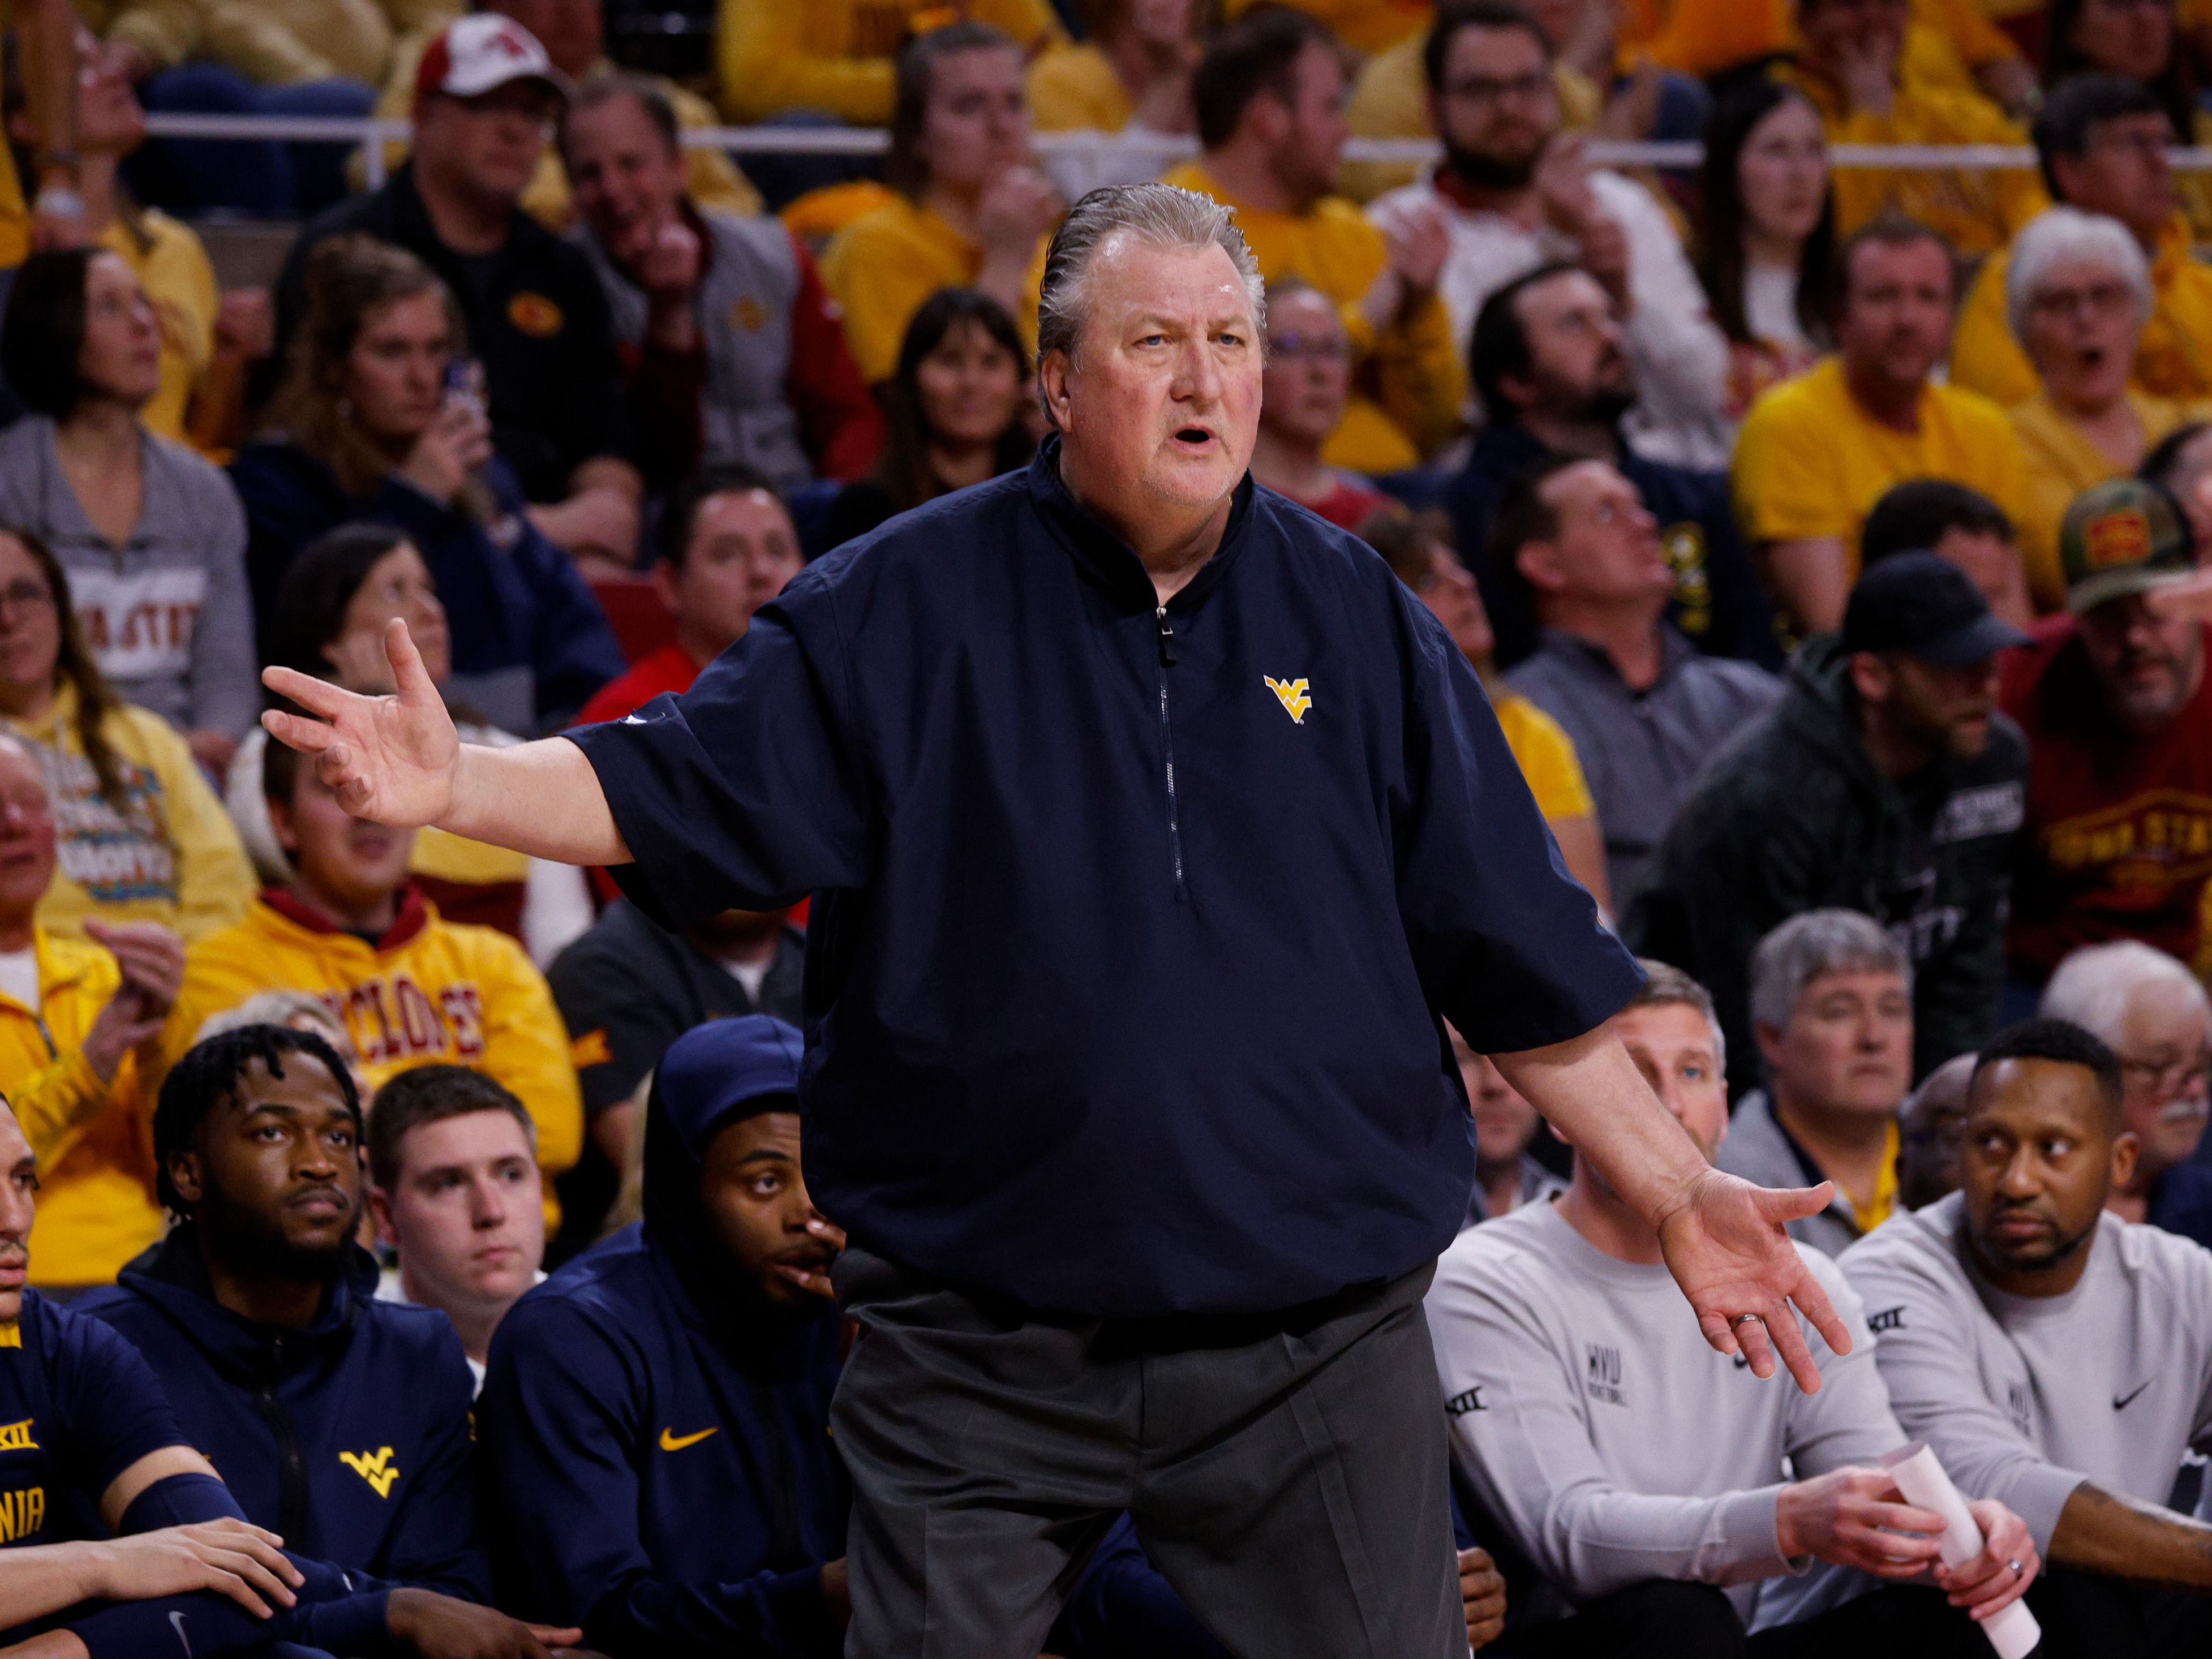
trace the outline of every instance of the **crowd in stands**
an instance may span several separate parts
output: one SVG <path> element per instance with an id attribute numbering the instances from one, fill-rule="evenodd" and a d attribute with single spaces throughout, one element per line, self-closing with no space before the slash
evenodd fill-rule
<path id="1" fill-rule="evenodd" d="M 1673 1288 L 1656 1234 L 1455 1030 L 1437 1032 L 1468 1097 L 1477 1183 L 1427 1297 L 1469 1642 L 1500 1656 L 1978 1654 L 1974 1620 L 2024 1595 L 2053 1658 L 2193 1652 L 2212 1637 L 2212 177 L 2170 154 L 2212 135 L 2212 7 L 2180 0 L 723 0 L 694 62 L 649 57 L 615 0 L 15 0 L 0 112 L 0 1652 L 66 1659 L 173 1651 L 520 1659 L 842 1653 L 848 1488 L 827 1412 L 852 1339 L 830 1277 L 845 1237 L 806 1192 L 800 1033 L 836 968 L 805 960 L 809 900 L 669 932 L 623 878 L 364 820 L 259 723 L 270 665 L 371 694 L 395 688 L 394 621 L 469 742 L 507 745 L 682 696 L 802 573 L 904 513 L 1056 458 L 1038 389 L 1040 285 L 1076 177 L 1035 134 L 1088 134 L 1231 209 L 1266 282 L 1264 395 L 1250 477 L 1387 562 L 1422 635 L 1472 665 L 1558 853 L 1649 975 L 1608 1028 L 1711 1163 L 1764 1187 L 1834 1187 L 1790 1233 L 1854 1338 L 1806 1395 L 1711 1350 Z M 1221 1659 L 1125 1515 L 1071 1585 L 1051 1659 Z M 147 137 L 148 112 L 404 119 L 374 189 L 357 145 Z M 1950 1569 L 1882 1460 L 1912 1437 L 1936 1448 L 1986 1540 Z M 207 244 L 247 222 L 290 236 L 273 283 L 222 285 Z M 2033 166 L 1837 159 L 1836 145 L 2027 146 Z M 1695 141 L 1694 166 L 1601 166 L 1607 140 Z M 722 122 L 786 131 L 791 150 L 729 155 L 689 135 Z M 884 130 L 879 159 L 808 151 L 836 126 Z M 1429 163 L 1346 155 L 1352 139 L 1433 140 Z"/>

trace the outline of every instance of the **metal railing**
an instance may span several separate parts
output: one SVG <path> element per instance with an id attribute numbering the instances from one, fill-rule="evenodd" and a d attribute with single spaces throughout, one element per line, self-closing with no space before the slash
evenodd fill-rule
<path id="1" fill-rule="evenodd" d="M 385 143 L 410 137 L 411 123 L 364 118 L 166 113 L 146 117 L 149 135 L 168 137 L 228 140 L 325 141 L 364 145 L 368 181 L 373 188 L 385 179 Z M 878 128 L 763 125 L 685 128 L 680 137 L 686 147 L 717 149 L 738 154 L 873 156 L 887 150 L 888 133 Z M 1033 142 L 1042 161 L 1050 167 L 1128 175 L 1127 167 L 1145 165 L 1153 172 L 1197 154 L 1194 140 L 1141 132 L 1114 134 L 1080 131 L 1039 134 Z M 1848 145 L 1832 146 L 1828 160 L 1838 169 L 1989 171 L 2035 167 L 2035 153 L 2029 146 Z M 1703 155 L 1700 144 L 1592 141 L 1587 150 L 1592 162 L 1612 167 L 1694 167 Z M 1346 146 L 1345 159 L 1352 161 L 1421 164 L 1435 160 L 1441 151 L 1432 141 L 1354 138 Z M 2183 171 L 2212 171 L 2212 148 L 2185 148 L 2170 151 L 2172 166 Z"/>

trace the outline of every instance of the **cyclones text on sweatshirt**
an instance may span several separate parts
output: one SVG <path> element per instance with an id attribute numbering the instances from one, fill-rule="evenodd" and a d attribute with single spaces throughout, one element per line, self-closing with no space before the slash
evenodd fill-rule
<path id="1" fill-rule="evenodd" d="M 1805 1342 L 1820 1364 L 1819 1393 L 1762 1384 L 1741 1361 L 1714 1351 L 1683 1311 L 1681 1295 L 1663 1264 L 1627 1263 L 1597 1250 L 1546 1200 L 1464 1232 L 1443 1258 L 1425 1302 L 1455 1462 L 1486 1508 L 1543 1575 L 1542 1604 L 1553 1616 L 1647 1578 L 1677 1579 L 1724 1586 L 1750 1624 L 1760 1581 L 1802 1571 L 1808 1564 L 1779 1554 L 1776 1512 L 1786 1457 L 1796 1480 L 1875 1460 L 1905 1442 L 1887 1403 L 1860 1304 L 1831 1261 L 1807 1245 L 1796 1247 L 1851 1334 L 1851 1352 L 1838 1357 L 1801 1317 Z"/>
<path id="2" fill-rule="evenodd" d="M 1067 493 L 1051 440 L 1029 469 L 935 501 L 810 565 L 684 696 L 576 733 L 636 862 L 616 873 L 647 914 L 675 926 L 729 907 L 771 909 L 815 890 L 807 963 L 806 1164 L 810 1190 L 860 1248 L 946 1280 L 1042 1308 L 1105 1316 L 1280 1309 L 1414 1271 L 1452 1239 L 1473 1182 L 1465 1099 L 1438 1014 L 1482 1052 L 1523 1050 L 1584 1034 L 1626 1000 L 1638 972 L 1564 868 L 1471 668 L 1428 611 L 1364 545 L 1249 481 L 1239 487 L 1218 550 L 1164 607 L 1141 562 Z"/>
<path id="3" fill-rule="evenodd" d="M 2167 1501 L 2185 1450 L 2212 1443 L 2212 1251 L 2156 1227 L 2100 1216 L 2087 1266 L 2074 1291 L 2055 1297 L 2018 1297 L 1995 1290 L 1968 1264 L 1963 1237 L 1964 1199 L 1956 1193 L 1919 1211 L 1897 1217 L 1845 1252 L 1839 1261 L 1878 1334 L 1876 1356 L 1899 1419 L 1910 1433 L 1929 1443 L 1961 1491 L 2002 1500 L 2027 1522 L 2045 1557 L 2066 1499 L 2082 1481 L 2154 1505 Z"/>

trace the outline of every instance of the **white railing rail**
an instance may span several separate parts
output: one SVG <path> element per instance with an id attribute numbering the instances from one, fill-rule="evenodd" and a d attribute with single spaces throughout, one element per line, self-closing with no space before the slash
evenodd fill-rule
<path id="1" fill-rule="evenodd" d="M 407 139 L 412 127 L 408 122 L 357 118 L 166 113 L 146 117 L 147 131 L 156 137 L 223 140 L 325 141 L 368 145 L 364 162 L 372 188 L 386 176 L 384 141 Z M 1142 133 L 1064 132 L 1038 135 L 1034 142 L 1042 161 L 1057 175 L 1139 178 L 1196 153 L 1191 139 Z M 887 149 L 888 134 L 878 128 L 766 125 L 752 126 L 686 128 L 681 135 L 684 144 L 747 155 L 875 155 Z M 1831 164 L 1839 169 L 1983 171 L 2034 167 L 2034 151 L 2024 145 L 1838 145 L 1829 151 Z M 1593 141 L 1587 149 L 1592 161 L 1613 167 L 1692 167 L 1703 155 L 1699 144 Z M 1354 161 L 1424 163 L 1440 153 L 1431 141 L 1354 139 L 1346 145 L 1345 158 Z M 2183 171 L 2212 171 L 2212 148 L 2187 148 L 2170 152 L 2173 166 Z"/>

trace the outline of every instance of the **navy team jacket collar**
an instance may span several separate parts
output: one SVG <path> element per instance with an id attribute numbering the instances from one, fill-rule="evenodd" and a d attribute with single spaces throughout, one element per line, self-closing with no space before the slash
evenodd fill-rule
<path id="1" fill-rule="evenodd" d="M 208 1358 L 218 1370 L 237 1381 L 262 1377 L 272 1366 L 281 1371 L 313 1350 L 349 1340 L 374 1293 L 379 1272 L 374 1259 L 359 1247 L 349 1247 L 345 1267 L 331 1283 L 316 1318 L 304 1329 L 273 1327 L 250 1321 L 222 1306 L 215 1297 L 192 1222 L 178 1224 L 147 1258 L 118 1275 L 118 1283 L 158 1307 Z"/>
<path id="2" fill-rule="evenodd" d="M 1150 611 L 1158 605 L 1154 586 L 1140 560 L 1121 538 L 1076 501 L 1060 475 L 1060 438 L 1056 433 L 1048 436 L 1028 468 L 1027 488 L 1038 516 L 1069 552 L 1079 572 L 1116 601 Z M 1230 517 L 1218 549 L 1170 605 L 1181 612 L 1194 608 L 1224 579 L 1229 568 L 1250 539 L 1256 510 L 1256 488 L 1248 471 L 1234 493 Z"/>

